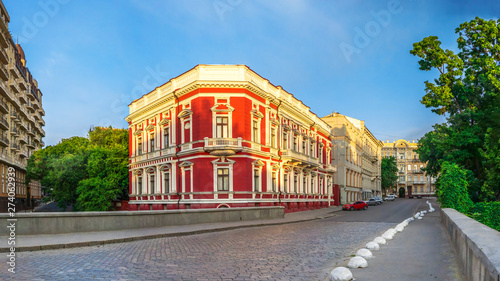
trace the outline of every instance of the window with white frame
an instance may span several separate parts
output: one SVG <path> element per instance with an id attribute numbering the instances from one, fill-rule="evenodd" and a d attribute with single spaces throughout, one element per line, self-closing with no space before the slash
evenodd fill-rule
<path id="1" fill-rule="evenodd" d="M 303 176 L 303 185 L 302 183 L 303 191 L 301 192 L 306 193 L 307 193 L 307 180 L 306 176 Z"/>
<path id="2" fill-rule="evenodd" d="M 258 143 L 259 143 L 259 121 L 254 119 L 252 121 L 252 141 Z"/>
<path id="3" fill-rule="evenodd" d="M 286 150 L 288 149 L 288 133 L 284 132 L 283 135 L 283 149 Z"/>
<path id="4" fill-rule="evenodd" d="M 299 185 L 298 180 L 298 175 L 296 174 L 294 174 L 294 193 L 298 193 L 298 183 Z"/>
<path id="5" fill-rule="evenodd" d="M 229 191 L 229 168 L 218 168 L 217 171 L 217 191 Z"/>
<path id="6" fill-rule="evenodd" d="M 169 171 L 165 171 L 163 174 L 164 189 L 164 193 L 168 193 L 172 192 L 170 190 L 170 173 Z"/>
<path id="7" fill-rule="evenodd" d="M 275 127 L 271 127 L 270 138 L 270 146 L 274 148 L 276 147 L 276 129 Z"/>
<path id="8" fill-rule="evenodd" d="M 323 186 L 324 178 L 320 178 L 319 181 L 319 189 L 320 189 L 319 193 L 321 194 L 325 194 Z"/>
<path id="9" fill-rule="evenodd" d="M 154 133 L 151 133 L 150 136 L 150 152 L 153 152 L 155 149 L 155 140 Z"/>
<path id="10" fill-rule="evenodd" d="M 142 176 L 138 176 L 137 178 L 136 187 L 136 193 L 139 195 L 143 193 L 142 184 Z"/>
<path id="11" fill-rule="evenodd" d="M 142 138 L 140 137 L 138 138 L 137 139 L 137 153 L 138 155 L 142 155 Z"/>
<path id="12" fill-rule="evenodd" d="M 226 116 L 217 116 L 216 119 L 216 138 L 228 138 L 229 136 L 228 122 L 229 118 Z"/>
<path id="13" fill-rule="evenodd" d="M 166 127 L 164 127 L 163 130 L 164 144 L 164 148 L 168 148 L 170 143 L 169 141 L 170 137 L 169 131 L 170 127 L 168 126 Z"/>
<path id="14" fill-rule="evenodd" d="M 272 173 L 271 185 L 272 183 L 272 192 L 277 192 L 277 173 L 278 172 L 274 171 Z"/>
<path id="15" fill-rule="evenodd" d="M 155 175 L 151 175 L 149 176 L 150 180 L 150 193 L 153 194 L 155 193 Z"/>
<path id="16" fill-rule="evenodd" d="M 283 190 L 285 193 L 289 192 L 288 181 L 289 174 L 288 173 L 284 173 L 283 184 Z"/>
<path id="17" fill-rule="evenodd" d="M 318 156 L 320 163 L 321 163 L 325 162 L 323 160 L 323 147 L 320 146 L 319 151 L 319 158 Z"/>
<path id="18" fill-rule="evenodd" d="M 310 193 L 314 194 L 317 192 L 315 192 L 314 177 L 311 176 L 311 181 L 310 179 L 311 183 L 311 186 Z"/>
<path id="19" fill-rule="evenodd" d="M 254 191 L 257 192 L 260 190 L 260 169 L 254 169 L 253 182 L 254 187 Z"/>
<path id="20" fill-rule="evenodd" d="M 302 142 L 302 153 L 307 154 L 306 145 L 306 143 L 305 138 Z"/>
<path id="21" fill-rule="evenodd" d="M 297 136 L 294 136 L 294 145 L 293 143 L 294 147 L 294 151 L 298 151 L 298 140 Z"/>

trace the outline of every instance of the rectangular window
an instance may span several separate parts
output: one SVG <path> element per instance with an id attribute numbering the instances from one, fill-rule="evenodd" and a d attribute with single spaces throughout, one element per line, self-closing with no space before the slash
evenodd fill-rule
<path id="1" fill-rule="evenodd" d="M 323 188 L 323 183 L 324 179 L 320 178 L 319 182 L 319 186 L 320 190 L 319 193 L 321 194 L 325 194 Z"/>
<path id="2" fill-rule="evenodd" d="M 294 136 L 294 151 L 298 151 L 298 145 L 297 141 L 298 141 L 296 136 Z"/>
<path id="3" fill-rule="evenodd" d="M 137 151 L 138 149 L 137 153 L 138 155 L 142 155 L 142 138 L 138 138 L 137 141 Z"/>
<path id="4" fill-rule="evenodd" d="M 307 181 L 306 177 L 303 177 L 303 191 L 302 191 L 303 193 L 307 193 Z"/>
<path id="5" fill-rule="evenodd" d="M 311 142 L 310 147 L 310 156 L 312 157 L 316 156 L 314 154 L 314 146 Z"/>
<path id="6" fill-rule="evenodd" d="M 252 120 L 252 133 L 253 141 L 257 143 L 259 143 L 258 130 L 258 121 L 256 120 Z"/>
<path id="7" fill-rule="evenodd" d="M 228 117 L 216 117 L 216 138 L 228 138 L 229 134 L 228 133 Z"/>
<path id="8" fill-rule="evenodd" d="M 319 150 L 319 159 L 320 163 L 323 163 L 323 150 L 321 147 Z"/>
<path id="9" fill-rule="evenodd" d="M 288 145 L 287 138 L 288 134 L 287 133 L 283 133 L 283 149 L 287 150 L 288 149 Z"/>
<path id="10" fill-rule="evenodd" d="M 164 192 L 166 193 L 170 193 L 170 173 L 168 172 L 166 172 L 162 175 L 164 175 Z"/>
<path id="11" fill-rule="evenodd" d="M 314 194 L 315 192 L 314 184 L 314 180 L 315 179 L 311 178 L 311 186 L 310 193 Z"/>
<path id="12" fill-rule="evenodd" d="M 139 195 L 142 194 L 142 176 L 138 176 L 137 179 L 137 192 L 135 192 Z"/>
<path id="13" fill-rule="evenodd" d="M 155 193 L 155 177 L 154 175 L 150 175 L 150 193 L 153 194 Z"/>
<path id="14" fill-rule="evenodd" d="M 164 148 L 168 148 L 169 146 L 169 127 L 165 127 L 164 130 Z"/>
<path id="15" fill-rule="evenodd" d="M 259 191 L 259 190 L 260 179 L 259 170 L 255 169 L 254 172 L 254 190 L 255 192 Z"/>
<path id="16" fill-rule="evenodd" d="M 294 193 L 298 193 L 298 175 L 294 175 Z"/>
<path id="17" fill-rule="evenodd" d="M 289 190 L 288 187 L 288 173 L 285 173 L 284 176 L 284 181 L 283 186 L 284 184 L 283 188 L 285 193 Z"/>
<path id="18" fill-rule="evenodd" d="M 272 172 L 272 191 L 275 192 L 277 191 L 277 174 L 276 172 Z"/>
<path id="19" fill-rule="evenodd" d="M 217 169 L 217 190 L 220 191 L 229 191 L 229 168 L 221 168 Z"/>
<path id="20" fill-rule="evenodd" d="M 150 152 L 153 152 L 154 150 L 154 143 L 155 145 L 154 138 L 154 134 L 151 134 L 150 137 Z"/>
<path id="21" fill-rule="evenodd" d="M 270 142 L 272 143 L 270 143 L 271 147 L 275 148 L 276 146 L 276 128 L 272 127 L 271 130 L 271 138 Z"/>
<path id="22" fill-rule="evenodd" d="M 412 169 L 411 165 L 408 165 L 408 171 L 411 171 L 411 167 Z"/>
<path id="23" fill-rule="evenodd" d="M 302 143 L 302 152 L 305 154 L 307 154 L 306 147 L 306 143 L 304 140 Z"/>

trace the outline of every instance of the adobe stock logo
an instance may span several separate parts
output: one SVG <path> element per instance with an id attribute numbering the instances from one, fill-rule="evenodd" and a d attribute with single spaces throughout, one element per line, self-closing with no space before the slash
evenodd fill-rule
<path id="1" fill-rule="evenodd" d="M 362 49 L 366 48 L 370 43 L 372 39 L 380 34 L 381 30 L 389 25 L 392 19 L 392 15 L 398 14 L 402 12 L 403 8 L 399 0 L 390 0 L 387 4 L 387 9 L 381 10 L 377 12 L 371 11 L 372 20 L 366 23 L 363 30 L 358 27 L 354 27 L 355 34 L 353 40 L 354 45 L 345 42 L 341 42 L 339 46 L 347 62 L 350 63 L 351 61 L 351 56 L 355 53 L 360 54 Z"/>
<path id="2" fill-rule="evenodd" d="M 213 6 L 221 21 L 224 21 L 224 14 L 229 11 L 230 12 L 234 10 L 234 8 L 242 4 L 244 0 L 216 0 L 213 2 Z"/>
<path id="3" fill-rule="evenodd" d="M 22 17 L 23 25 L 21 32 L 18 38 L 20 43 L 26 43 L 30 40 L 35 37 L 39 30 L 43 28 L 48 24 L 50 19 L 55 17 L 60 11 L 60 6 L 68 4 L 71 0 L 47 0 L 43 1 L 38 1 L 38 5 L 41 9 L 41 10 L 33 14 L 31 20 L 26 17 Z"/>

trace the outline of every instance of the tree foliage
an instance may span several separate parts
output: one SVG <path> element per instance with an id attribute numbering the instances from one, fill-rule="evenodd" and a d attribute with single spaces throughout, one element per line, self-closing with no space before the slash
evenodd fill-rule
<path id="1" fill-rule="evenodd" d="M 426 134 L 419 142 L 418 152 L 421 159 L 427 162 L 426 173 L 435 176 L 443 169 L 442 164 L 448 161 L 458 164 L 464 171 L 469 184 L 468 192 L 475 201 L 494 199 L 499 200 L 498 183 L 499 161 L 495 156 L 500 152 L 498 148 L 500 107 L 498 102 L 500 98 L 500 46 L 499 42 L 500 34 L 500 20 L 485 20 L 478 17 L 468 22 L 463 23 L 455 30 L 458 35 L 457 44 L 458 53 L 441 48 L 441 43 L 436 36 L 430 36 L 414 44 L 410 53 L 420 58 L 420 69 L 426 71 L 435 70 L 439 71 L 439 76 L 431 82 L 425 80 L 425 94 L 420 102 L 439 115 L 443 115 L 447 118 L 447 122 L 443 124 L 436 124 L 433 131 Z"/>
<path id="2" fill-rule="evenodd" d="M 88 138 L 74 137 L 62 140 L 59 144 L 36 151 L 28 160 L 26 180 L 40 180 L 42 185 L 46 188 L 53 200 L 57 202 L 59 206 L 64 208 L 70 205 L 74 205 L 74 210 L 91 211 L 103 211 L 110 210 L 114 199 L 128 199 L 128 130 L 122 129 L 95 127 L 90 130 Z"/>
<path id="3" fill-rule="evenodd" d="M 467 179 L 466 172 L 460 168 L 457 164 L 452 164 L 448 162 L 443 162 L 441 173 L 436 185 L 436 192 L 442 208 L 452 208 L 463 213 L 467 213 L 473 204 L 468 194 L 467 189 L 468 184 Z"/>
<path id="4" fill-rule="evenodd" d="M 397 169 L 396 159 L 392 156 L 388 157 L 386 157 L 382 158 L 381 167 L 381 184 L 382 190 L 386 190 L 394 186 L 395 186 L 397 179 L 397 175 L 398 167 Z"/>

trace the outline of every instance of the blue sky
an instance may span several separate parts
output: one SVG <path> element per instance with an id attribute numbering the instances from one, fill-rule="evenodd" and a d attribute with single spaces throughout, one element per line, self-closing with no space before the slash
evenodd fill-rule
<path id="1" fill-rule="evenodd" d="M 322 117 L 335 111 L 362 120 L 379 140 L 418 139 L 431 130 L 433 124 L 444 122 L 443 118 L 434 114 L 419 102 L 424 93 L 424 81 L 437 77 L 437 73 L 418 71 L 418 59 L 409 54 L 413 43 L 431 35 L 439 36 L 443 47 L 453 49 L 456 45 L 455 27 L 478 16 L 489 19 L 500 16 L 500 0 L 483 1 L 389 0 L 366 1 L 346 0 L 287 0 L 192 0 L 186 1 L 144 0 L 3 0 L 11 18 L 9 27 L 14 38 L 19 40 L 25 52 L 28 66 L 38 81 L 43 94 L 43 106 L 46 112 L 45 143 L 50 146 L 75 135 L 85 136 L 91 125 L 127 128 L 128 104 L 159 85 L 199 64 L 245 64 L 276 85 L 280 85 L 311 108 L 313 112 Z"/>

